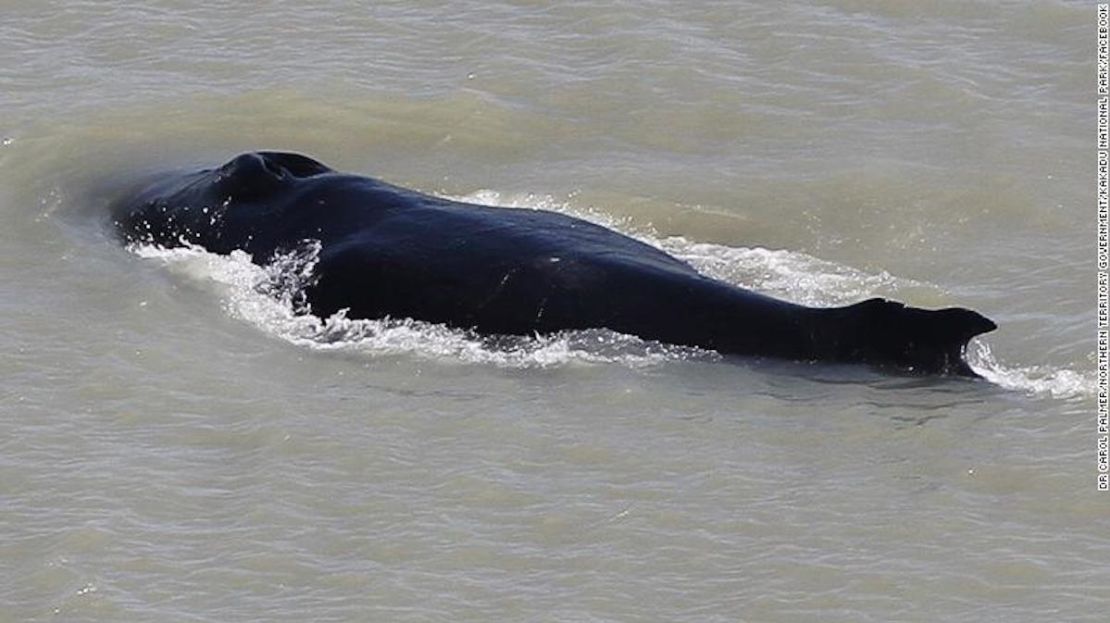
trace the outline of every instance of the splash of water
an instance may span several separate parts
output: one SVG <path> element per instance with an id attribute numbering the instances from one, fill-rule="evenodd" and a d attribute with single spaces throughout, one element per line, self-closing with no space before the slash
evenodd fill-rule
<path id="1" fill-rule="evenodd" d="M 998 361 L 987 342 L 976 339 L 969 346 L 967 358 L 973 370 L 989 381 L 1004 388 L 1034 394 L 1064 399 L 1093 397 L 1096 392 L 1097 381 L 1095 372 L 1082 373 L 1071 370 L 1044 366 L 1011 367 Z"/>

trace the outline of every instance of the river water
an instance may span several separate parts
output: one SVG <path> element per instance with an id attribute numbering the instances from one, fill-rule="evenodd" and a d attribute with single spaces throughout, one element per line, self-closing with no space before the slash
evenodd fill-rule
<path id="1" fill-rule="evenodd" d="M 1096 492 L 1095 401 L 1094 4 L 1075 1 L 672 1 L 244 2 L 3 0 L 0 11 L 0 621 L 1104 621 L 1110 606 L 1110 496 Z M 217 165 L 240 151 L 299 150 L 338 168 L 458 199 L 556 210 L 596 220 L 657 245 L 722 279 L 810 305 L 835 305 L 878 295 L 928 307 L 959 305 L 980 310 L 1001 326 L 972 346 L 972 360 L 987 382 L 894 377 L 855 367 L 732 360 L 597 331 L 501 343 L 414 322 L 313 322 L 258 291 L 273 272 L 200 250 L 120 249 L 107 230 L 104 206 L 123 182 L 156 168 Z"/>

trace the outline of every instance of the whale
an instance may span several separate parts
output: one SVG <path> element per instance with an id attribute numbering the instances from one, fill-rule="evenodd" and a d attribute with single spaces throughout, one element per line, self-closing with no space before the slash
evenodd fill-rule
<path id="1" fill-rule="evenodd" d="M 243 251 L 261 266 L 306 244 L 316 245 L 318 257 L 300 295 L 305 312 L 324 318 L 340 312 L 354 319 L 410 318 L 489 335 L 540 335 L 573 330 L 606 329 L 656 342 L 700 348 L 731 356 L 857 364 L 908 374 L 977 377 L 965 359 L 969 339 L 995 329 L 997 324 L 975 311 L 963 308 L 925 309 L 878 297 L 839 307 L 811 307 L 782 300 L 706 276 L 686 262 L 648 244 L 598 224 L 556 212 L 526 208 L 496 207 L 451 200 L 400 187 L 368 176 L 339 172 L 307 156 L 294 153 L 264 151 L 241 154 L 218 167 L 159 174 L 112 200 L 108 215 L 118 239 L 126 245 L 197 246 L 217 255 Z"/>

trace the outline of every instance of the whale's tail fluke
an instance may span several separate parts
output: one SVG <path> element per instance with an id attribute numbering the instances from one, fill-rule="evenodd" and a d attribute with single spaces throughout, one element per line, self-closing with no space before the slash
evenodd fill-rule
<path id="1" fill-rule="evenodd" d="M 875 298 L 834 310 L 839 322 L 838 338 L 824 346 L 833 348 L 832 357 L 843 361 L 861 361 L 884 367 L 899 368 L 912 373 L 929 374 L 942 374 L 977 377 L 964 358 L 967 344 L 971 338 L 998 328 L 995 323 L 975 311 L 962 308 L 931 310 L 909 307 L 904 304 L 879 298 Z"/>

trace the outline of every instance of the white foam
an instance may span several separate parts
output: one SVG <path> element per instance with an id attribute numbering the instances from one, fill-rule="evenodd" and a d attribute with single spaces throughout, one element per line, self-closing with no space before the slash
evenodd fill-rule
<path id="1" fill-rule="evenodd" d="M 984 341 L 977 339 L 970 343 L 967 354 L 967 360 L 973 370 L 989 381 L 1007 389 L 1021 391 L 1034 395 L 1040 395 L 1063 399 L 1092 397 L 1096 395 L 1097 381 L 1095 372 L 1083 373 L 1046 366 L 1009 367 L 999 362 L 993 354 L 989 345 Z"/>
<path id="2" fill-rule="evenodd" d="M 483 190 L 464 196 L 447 197 L 456 200 L 502 207 L 520 207 L 553 211 L 580 218 L 613 229 L 664 251 L 689 263 L 702 273 L 729 283 L 802 304 L 814 306 L 833 306 L 856 302 L 863 298 L 882 295 L 909 288 L 926 288 L 926 284 L 903 278 L 897 278 L 886 272 L 873 274 L 794 251 L 736 247 L 690 241 L 680 236 L 662 237 L 649 228 L 635 227 L 628 222 L 594 210 L 574 207 L 550 197 L 527 194 L 505 196 L 495 191 Z"/>
<path id="3" fill-rule="evenodd" d="M 898 279 L 885 272 L 873 274 L 823 260 L 798 252 L 760 248 L 739 248 L 692 242 L 680 237 L 661 240 L 661 248 L 688 262 L 703 273 L 730 283 L 802 304 L 814 306 L 831 306 L 851 303 L 884 292 L 921 284 L 905 279 Z"/>

